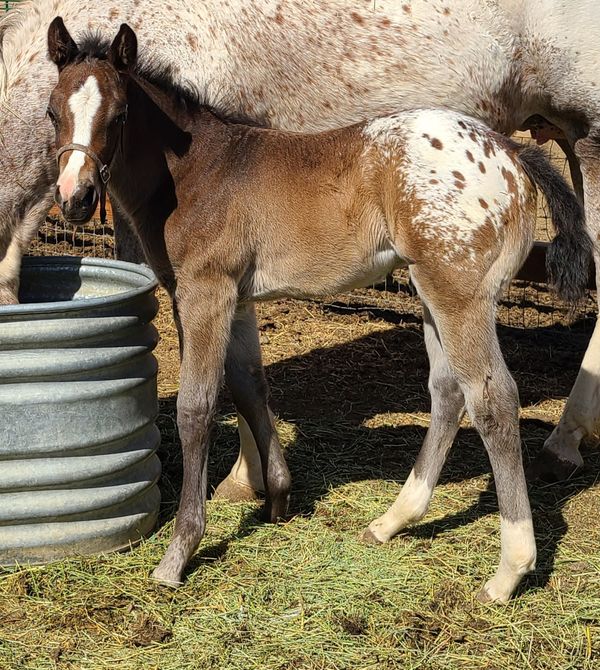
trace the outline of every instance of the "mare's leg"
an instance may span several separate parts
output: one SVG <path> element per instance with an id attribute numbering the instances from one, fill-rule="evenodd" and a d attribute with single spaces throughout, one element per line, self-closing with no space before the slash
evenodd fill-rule
<path id="1" fill-rule="evenodd" d="M 584 204 L 584 191 L 583 178 L 578 159 L 573 148 L 567 139 L 557 139 L 556 142 L 566 156 L 568 164 L 574 191 L 581 204 Z"/>
<path id="2" fill-rule="evenodd" d="M 0 263 L 0 305 L 18 304 L 19 279 L 22 256 L 23 254 L 19 240 L 15 234 L 12 238 Z"/>
<path id="3" fill-rule="evenodd" d="M 290 482 L 290 475 L 282 453 L 272 414 L 268 406 L 268 388 L 262 364 L 254 306 L 246 305 L 239 308 L 234 319 L 225 367 L 226 381 L 232 393 L 238 414 L 239 430 L 243 445 L 251 443 L 260 455 L 260 464 L 248 463 L 239 458 L 228 478 L 229 484 L 238 483 L 236 489 L 247 486 L 242 482 L 249 479 L 255 482 L 266 483 L 265 519 L 275 521 L 286 514 L 289 496 Z M 243 471 L 244 467 L 255 468 L 251 471 Z M 235 478 L 240 476 L 241 482 Z M 256 465 L 262 466 L 256 470 Z"/>
<path id="4" fill-rule="evenodd" d="M 546 441 L 543 449 L 529 469 L 530 476 L 538 476 L 548 480 L 562 480 L 567 478 L 579 467 L 583 465 L 583 460 L 579 452 L 580 441 L 594 432 L 600 420 L 600 321 L 597 321 L 578 374 L 559 423 Z M 589 139 L 580 140 L 576 143 L 575 152 L 580 163 L 582 180 L 575 174 L 573 179 L 579 198 L 582 183 L 584 196 L 587 228 L 591 238 L 594 242 L 594 257 L 596 272 L 596 285 L 600 286 L 600 132 L 597 140 Z M 569 164 L 575 159 L 569 158 Z M 600 302 L 600 291 L 597 296 Z"/>
<path id="5" fill-rule="evenodd" d="M 409 524 L 419 521 L 426 512 L 442 468 L 459 426 L 464 410 L 464 396 L 450 368 L 439 339 L 439 335 L 431 313 L 423 302 L 423 322 L 425 341 L 430 364 L 429 387 L 431 398 L 431 421 L 423 444 L 414 467 L 396 500 L 386 513 L 372 522 L 363 535 L 364 540 L 374 542 L 385 542 Z"/>
<path id="6" fill-rule="evenodd" d="M 0 305 L 13 304 L 18 303 L 19 280 L 22 256 L 27 252 L 30 245 L 44 221 L 52 202 L 52 192 L 48 191 L 41 194 L 33 205 L 29 205 L 24 215 L 17 220 L 10 239 L 6 246 L 6 251 L 0 261 Z"/>
<path id="7" fill-rule="evenodd" d="M 183 481 L 179 508 L 177 514 L 173 538 L 159 566 L 154 570 L 153 577 L 159 581 L 173 585 L 181 583 L 183 571 L 189 559 L 201 540 L 205 530 L 206 474 L 209 435 L 221 382 L 229 337 L 236 304 L 237 287 L 230 279 L 204 279 L 191 287 L 179 285 L 176 292 L 177 308 L 183 339 L 180 387 L 177 403 L 177 420 L 183 455 Z"/>

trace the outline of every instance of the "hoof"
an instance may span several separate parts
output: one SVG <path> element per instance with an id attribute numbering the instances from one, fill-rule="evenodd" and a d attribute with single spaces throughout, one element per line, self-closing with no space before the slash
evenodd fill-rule
<path id="1" fill-rule="evenodd" d="M 487 585 L 481 588 L 476 597 L 477 601 L 484 604 L 489 603 L 495 603 L 502 604 L 508 602 L 510 596 L 506 597 L 507 596 L 496 595 L 490 592 Z"/>
<path id="2" fill-rule="evenodd" d="M 529 481 L 533 481 L 537 480 L 548 483 L 553 483 L 567 480 L 579 469 L 580 464 L 570 461 L 561 459 L 551 451 L 547 450 L 542 450 L 535 460 L 529 465 L 526 472 L 526 476 Z"/>
<path id="3" fill-rule="evenodd" d="M 175 580 L 160 576 L 159 568 L 156 568 L 151 575 L 151 579 L 161 585 L 173 589 L 177 589 L 183 585 L 182 581 Z"/>
<path id="4" fill-rule="evenodd" d="M 477 594 L 476 599 L 481 603 L 499 603 L 503 604 L 509 601 L 511 593 L 499 592 L 492 579 L 485 584 Z"/>
<path id="5" fill-rule="evenodd" d="M 479 591 L 476 596 L 476 600 L 481 603 L 487 603 L 494 602 L 494 598 L 488 592 L 486 587 L 482 587 Z"/>
<path id="6" fill-rule="evenodd" d="M 212 497 L 213 500 L 226 500 L 232 502 L 252 502 L 262 499 L 262 494 L 257 492 L 250 486 L 233 478 L 232 475 L 228 475 L 219 485 L 215 490 Z"/>
<path id="7" fill-rule="evenodd" d="M 373 532 L 368 528 L 361 534 L 360 539 L 364 544 L 378 545 L 384 544 L 383 542 L 377 538 Z"/>
<path id="8" fill-rule="evenodd" d="M 287 516 L 289 501 L 289 496 L 287 494 L 270 503 L 267 499 L 262 515 L 263 520 L 268 523 L 276 523 L 286 520 Z"/>

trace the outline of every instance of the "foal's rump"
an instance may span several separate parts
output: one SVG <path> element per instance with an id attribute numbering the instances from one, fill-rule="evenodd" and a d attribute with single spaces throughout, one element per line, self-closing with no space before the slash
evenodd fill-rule
<path id="1" fill-rule="evenodd" d="M 253 219 L 260 222 L 255 230 L 256 253 L 249 282 L 244 282 L 244 293 L 255 300 L 284 296 L 319 297 L 370 284 L 397 266 L 407 264 L 420 268 L 421 275 L 430 275 L 435 295 L 453 294 L 453 300 L 467 301 L 479 291 L 496 299 L 517 272 L 532 247 L 536 221 L 536 184 L 550 201 L 553 220 L 560 233 L 551 253 L 553 280 L 567 298 L 576 295 L 587 279 L 584 269 L 589 252 L 580 209 L 571 190 L 542 153 L 517 144 L 472 118 L 446 110 L 415 110 L 378 118 L 358 126 L 312 135 L 294 135 L 260 130 L 254 140 L 261 149 L 252 160 L 256 170 L 249 175 L 249 186 L 242 188 L 245 206 L 254 201 Z"/>
<path id="2" fill-rule="evenodd" d="M 398 253 L 418 265 L 435 267 L 441 282 L 448 283 L 448 273 L 482 278 L 502 260 L 498 281 L 510 280 L 525 258 L 533 241 L 535 222 L 535 188 L 520 165 L 517 157 L 519 147 L 474 119 L 445 110 L 417 110 L 375 120 L 365 125 L 364 134 L 376 148 L 376 179 L 381 185 L 382 208 Z"/>
<path id="3" fill-rule="evenodd" d="M 516 273 L 530 251 L 534 238 L 536 218 L 536 186 L 540 187 L 549 202 L 553 222 L 559 233 L 549 253 L 553 282 L 563 297 L 570 299 L 578 297 L 587 279 L 587 267 L 591 246 L 585 230 L 581 209 L 571 189 L 540 150 L 524 147 L 494 132 L 478 120 L 448 110 L 415 110 L 373 120 L 365 125 L 363 134 L 372 148 L 374 183 L 379 185 L 382 208 L 389 232 L 398 254 L 416 264 L 435 267 L 436 283 L 440 285 L 456 284 L 456 275 L 463 276 L 466 295 L 472 294 L 475 280 L 489 282 L 484 289 L 499 292 Z"/>

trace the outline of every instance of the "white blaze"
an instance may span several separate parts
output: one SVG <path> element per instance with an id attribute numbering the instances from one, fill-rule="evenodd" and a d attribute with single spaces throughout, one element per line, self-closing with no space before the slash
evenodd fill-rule
<path id="1" fill-rule="evenodd" d="M 87 147 L 91 141 L 93 122 L 95 116 L 100 106 L 102 98 L 96 78 L 90 75 L 78 91 L 72 94 L 68 103 L 74 119 L 74 129 L 71 143 L 80 144 Z M 62 198 L 66 200 L 70 198 L 77 184 L 80 170 L 84 166 L 85 155 L 82 151 L 73 150 L 70 154 L 65 168 L 59 177 L 58 184 Z"/>

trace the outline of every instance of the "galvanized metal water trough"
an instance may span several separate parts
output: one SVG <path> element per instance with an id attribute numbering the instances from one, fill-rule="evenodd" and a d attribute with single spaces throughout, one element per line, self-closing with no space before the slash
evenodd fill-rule
<path id="1" fill-rule="evenodd" d="M 157 414 L 156 361 L 152 353 L 159 337 L 151 322 L 157 312 L 156 280 L 150 269 L 130 263 L 101 259 L 65 257 L 23 258 L 20 297 L 22 304 L 0 307 L 0 564 L 41 563 L 77 554 L 88 554 L 125 548 L 150 532 L 155 525 L 160 498 L 157 482 L 161 470 L 156 453 L 160 438 L 155 422 Z"/>

